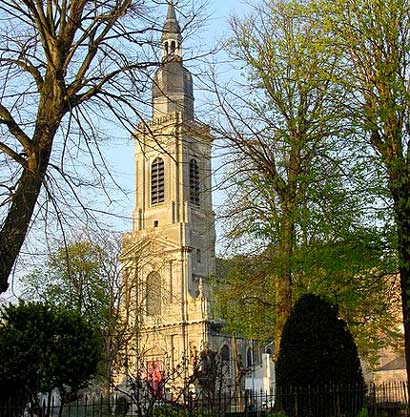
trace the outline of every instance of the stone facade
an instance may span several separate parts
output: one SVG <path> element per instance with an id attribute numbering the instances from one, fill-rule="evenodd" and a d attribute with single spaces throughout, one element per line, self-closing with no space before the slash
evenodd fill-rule
<path id="1" fill-rule="evenodd" d="M 142 123 L 137 134 L 136 149 L 136 199 L 133 220 L 133 232 L 126 237 L 125 254 L 138 275 L 137 279 L 146 288 L 139 293 L 139 304 L 145 306 L 144 317 L 144 330 L 149 336 L 146 341 L 151 345 L 147 350 L 153 359 L 168 353 L 172 364 L 182 361 L 183 352 L 204 349 L 209 343 L 209 332 L 210 310 L 208 280 L 215 272 L 215 243 L 214 216 L 212 212 L 210 166 L 211 139 L 208 128 L 197 124 L 191 120 L 185 120 L 182 112 L 175 112 L 155 119 L 146 126 Z M 146 282 L 155 275 L 156 281 Z"/>
<path id="2" fill-rule="evenodd" d="M 262 352 L 270 350 L 272 343 L 250 341 L 220 333 L 221 321 L 213 317 L 211 281 L 216 272 L 215 247 L 215 218 L 212 206 L 211 156 L 212 138 L 209 127 L 195 120 L 192 75 L 183 65 L 182 52 L 182 39 L 174 8 L 171 1 L 161 40 L 163 52 L 162 62 L 153 79 L 152 100 L 153 113 L 152 120 L 140 123 L 135 132 L 135 156 L 136 192 L 132 231 L 124 236 L 123 258 L 126 295 L 124 310 L 132 336 L 126 352 L 126 362 L 132 378 L 165 378 L 167 373 L 178 373 L 178 381 L 172 378 L 172 386 L 180 385 L 192 375 L 195 364 L 205 363 L 205 359 L 200 360 L 203 352 L 216 353 L 221 366 L 223 385 L 230 390 L 234 386 L 244 389 L 246 378 L 265 377 L 262 371 L 270 372 L 271 366 L 262 366 Z M 265 355 L 265 362 L 271 359 L 271 355 Z"/>
<path id="3" fill-rule="evenodd" d="M 124 236 L 123 260 L 128 298 L 125 309 L 128 321 L 135 334 L 128 352 L 128 362 L 132 368 L 138 362 L 150 372 L 152 366 L 164 372 L 183 366 L 185 377 L 192 371 L 193 365 L 203 351 L 223 352 L 224 359 L 227 363 L 225 379 L 226 384 L 232 385 L 239 374 L 239 362 L 246 357 L 250 342 L 219 333 L 220 322 L 212 317 L 210 280 L 215 274 L 215 230 L 211 188 L 211 154 L 212 138 L 209 127 L 195 120 L 192 76 L 183 65 L 181 36 L 174 8 L 171 2 L 162 37 L 163 55 L 162 63 L 153 80 L 153 120 L 138 124 L 135 136 L 136 197 L 132 231 Z"/>

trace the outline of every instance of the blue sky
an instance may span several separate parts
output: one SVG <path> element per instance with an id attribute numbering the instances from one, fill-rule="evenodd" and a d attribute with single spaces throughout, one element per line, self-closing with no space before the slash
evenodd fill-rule
<path id="1" fill-rule="evenodd" d="M 210 27 L 213 33 L 217 35 L 221 35 L 227 28 L 227 20 L 231 14 L 236 14 L 240 13 L 244 6 L 243 2 L 240 0 L 211 0 L 209 4 L 209 12 L 211 17 L 210 22 Z"/>

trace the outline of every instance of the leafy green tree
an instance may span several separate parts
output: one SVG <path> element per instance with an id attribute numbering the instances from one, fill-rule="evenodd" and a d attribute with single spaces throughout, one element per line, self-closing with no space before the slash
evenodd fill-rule
<path id="1" fill-rule="evenodd" d="M 346 114 L 353 133 L 349 139 L 360 145 L 358 157 L 380 172 L 385 180 L 385 188 L 381 190 L 374 189 L 379 207 L 394 218 L 396 233 L 396 248 L 398 254 L 405 340 L 405 350 L 408 379 L 410 375 L 410 190 L 409 129 L 410 101 L 409 72 L 408 65 L 410 58 L 410 2 L 406 0 L 369 1 L 361 0 L 345 0 L 329 1 L 325 0 L 311 3 L 311 14 L 322 20 L 333 37 L 331 42 L 336 54 L 342 58 L 339 64 L 343 74 L 337 81 L 346 94 L 339 110 Z"/>
<path id="2" fill-rule="evenodd" d="M 397 351 L 402 350 L 402 332 L 399 325 L 401 317 L 398 286 L 398 278 L 396 274 L 396 259 L 394 254 L 389 255 L 383 235 L 378 231 L 368 230 L 364 228 L 355 227 L 352 234 L 348 231 L 344 232 L 338 240 L 331 240 L 323 242 L 317 242 L 301 250 L 295 260 L 298 265 L 295 267 L 296 275 L 301 277 L 296 286 L 295 291 L 299 297 L 306 293 L 313 293 L 330 302 L 338 305 L 340 317 L 346 322 L 349 330 L 355 339 L 361 357 L 371 369 L 377 366 L 381 350 L 391 348 Z"/>
<path id="3" fill-rule="evenodd" d="M 383 331 L 383 343 L 373 338 L 370 346 L 362 336 L 361 350 L 369 356 L 383 345 L 396 340 L 397 333 L 391 324 L 395 319 L 385 307 L 389 300 L 381 297 L 370 313 L 364 307 L 369 289 L 373 298 L 388 291 L 390 273 L 395 271 L 394 254 L 386 250 L 387 238 L 382 232 L 385 224 L 366 217 L 369 194 L 360 192 L 372 176 L 367 164 L 353 165 L 348 157 L 357 154 L 356 145 L 345 140 L 350 133 L 345 114 L 335 101 L 343 101 L 345 93 L 336 82 L 343 74 L 337 48 L 332 47 L 332 37 L 323 21 L 313 13 L 309 4 L 296 1 L 263 0 L 246 19 L 232 19 L 233 35 L 227 49 L 240 66 L 245 80 L 226 90 L 215 88 L 224 117 L 219 133 L 228 141 L 231 166 L 228 183 L 230 187 L 224 207 L 225 228 L 231 252 L 242 255 L 234 257 L 217 292 L 224 315 L 231 330 L 238 328 L 241 334 L 256 334 L 273 335 L 277 354 L 283 325 L 295 301 L 304 293 L 311 292 L 327 296 L 330 300 L 339 302 L 352 330 L 368 335 L 376 328 Z M 262 311 L 268 311 L 265 322 L 256 323 Z M 365 318 L 365 332 L 359 325 Z"/>
<path id="4" fill-rule="evenodd" d="M 264 247 L 275 257 L 276 267 L 270 270 L 271 279 L 275 286 L 275 344 L 279 343 L 282 328 L 291 310 L 294 301 L 293 286 L 294 279 L 291 260 L 298 243 L 304 232 L 303 215 L 310 203 L 309 195 L 312 188 L 321 186 L 342 168 L 331 160 L 331 146 L 333 137 L 338 135 L 339 119 L 331 100 L 339 92 L 329 76 L 324 83 L 323 75 L 333 71 L 337 59 L 330 48 L 323 48 L 317 40 L 327 35 L 320 23 L 306 17 L 305 7 L 294 2 L 265 0 L 253 8 L 254 13 L 243 19 L 233 19 L 231 25 L 233 34 L 228 45 L 228 51 L 243 70 L 245 81 L 225 89 L 217 88 L 216 94 L 224 119 L 220 126 L 221 136 L 227 141 L 234 165 L 236 182 L 232 192 L 234 201 L 227 201 L 225 206 L 231 208 L 226 215 L 234 223 L 230 235 L 242 243 L 248 236 L 260 241 L 259 252 Z"/>
<path id="5" fill-rule="evenodd" d="M 100 324 L 107 319 L 111 292 L 112 277 L 108 277 L 105 272 L 110 266 L 114 271 L 115 275 L 114 279 L 118 279 L 119 271 L 118 260 L 114 258 L 119 254 L 108 253 L 111 249 L 102 247 L 96 242 L 84 237 L 75 240 L 67 245 L 61 244 L 51 253 L 46 265 L 41 266 L 25 277 L 23 281 L 24 285 L 23 294 L 25 298 L 42 300 L 57 306 L 57 305 L 76 310 L 96 324 Z"/>
<path id="6" fill-rule="evenodd" d="M 77 311 L 97 328 L 104 342 L 104 353 L 100 366 L 100 373 L 103 377 L 107 395 L 113 378 L 113 369 L 119 353 L 129 337 L 120 309 L 124 292 L 122 276 L 122 269 L 119 259 L 121 248 L 121 242 L 113 236 L 103 234 L 97 235 L 90 236 L 82 235 L 67 245 L 60 244 L 54 252 L 50 254 L 47 264 L 35 270 L 24 278 L 23 298 L 42 301 L 51 305 Z"/>
<path id="7" fill-rule="evenodd" d="M 337 306 L 331 304 L 312 294 L 306 294 L 297 301 L 283 329 L 279 355 L 276 368 L 277 385 L 279 390 L 283 395 L 283 406 L 288 415 L 295 415 L 295 406 L 297 401 L 297 415 L 307 415 L 330 416 L 334 413 L 346 415 L 355 415 L 360 409 L 364 399 L 364 383 L 358 353 L 353 338 L 347 329 L 346 324 L 339 316 Z M 328 389 L 332 386 L 337 387 L 342 394 L 323 394 L 315 395 L 315 389 Z M 357 395 L 344 395 L 343 390 L 362 392 L 361 398 Z M 293 386 L 296 390 L 294 395 L 284 395 L 289 392 Z M 309 388 L 313 388 L 312 395 L 309 395 Z M 339 409 L 332 408 L 337 402 Z"/>
<path id="8" fill-rule="evenodd" d="M 380 249 L 366 246 L 364 242 L 371 243 L 361 237 L 356 240 L 352 238 L 348 241 L 320 246 L 312 246 L 297 251 L 292 259 L 295 279 L 294 292 L 296 300 L 306 293 L 313 293 L 332 303 L 339 304 L 340 315 L 346 322 L 349 330 L 353 335 L 361 357 L 365 360 L 370 368 L 377 365 L 381 350 L 388 347 L 398 350 L 402 349 L 402 334 L 397 324 L 400 319 L 400 305 L 398 301 L 398 279 L 396 275 L 377 274 L 374 269 L 380 267 Z M 266 254 L 255 256 L 238 256 L 221 261 L 224 267 L 219 267 L 220 278 L 215 281 L 215 316 L 224 318 L 226 331 L 251 339 L 262 340 L 273 339 L 275 335 L 274 330 L 276 317 L 274 308 L 276 294 L 270 271 L 275 269 L 275 261 Z"/>
<path id="9" fill-rule="evenodd" d="M 224 320 L 224 331 L 231 334 L 240 335 L 246 339 L 269 340 L 273 338 L 276 318 L 275 311 L 275 287 L 270 274 L 267 274 L 261 266 L 263 260 L 261 256 L 237 256 L 230 259 L 217 259 L 217 278 L 213 280 L 214 294 L 215 298 L 213 303 L 214 315 Z"/>
<path id="10" fill-rule="evenodd" d="M 97 330 L 85 319 L 78 312 L 54 307 L 44 303 L 29 303 L 21 302 L 17 305 L 12 305 L 2 308 L 0 315 L 0 355 L 2 359 L 0 366 L 0 379 L 2 385 L 11 387 L 18 386 L 22 394 L 40 407 L 38 393 L 51 394 L 52 390 L 57 390 L 61 398 L 62 407 L 65 402 L 75 399 L 80 389 L 87 387 L 97 371 L 97 367 L 102 351 L 102 342 Z"/>

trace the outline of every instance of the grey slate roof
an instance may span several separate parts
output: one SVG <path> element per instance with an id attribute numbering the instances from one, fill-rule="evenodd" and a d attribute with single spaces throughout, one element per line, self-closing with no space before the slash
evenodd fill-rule
<path id="1" fill-rule="evenodd" d="M 175 37 L 177 40 L 181 41 L 182 37 L 181 36 L 181 30 L 177 19 L 174 5 L 172 1 L 170 1 L 168 5 L 168 10 L 167 17 L 165 23 L 163 27 L 162 39 L 170 37 L 168 36 L 170 35 L 174 35 L 173 38 Z"/>
<path id="2" fill-rule="evenodd" d="M 152 99 L 153 109 L 154 113 L 168 114 L 176 112 L 181 112 L 186 120 L 194 120 L 194 109 L 193 80 L 190 71 L 184 67 L 182 57 L 180 53 L 167 53 L 170 47 L 169 40 L 181 51 L 181 34 L 179 25 L 177 20 L 175 8 L 173 2 L 170 0 L 168 4 L 168 12 L 162 35 L 162 42 L 166 44 L 166 54 L 164 54 L 161 64 L 153 78 Z M 175 45 L 176 40 L 179 44 Z"/>

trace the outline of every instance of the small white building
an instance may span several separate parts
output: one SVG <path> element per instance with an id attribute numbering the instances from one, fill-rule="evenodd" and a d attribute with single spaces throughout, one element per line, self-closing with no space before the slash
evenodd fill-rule
<path id="1" fill-rule="evenodd" d="M 261 394 L 269 396 L 275 394 L 275 365 L 272 359 L 272 356 L 268 353 L 262 353 L 262 359 L 261 364 L 254 366 L 249 375 L 245 379 L 245 390 L 248 390 L 260 396 Z"/>

